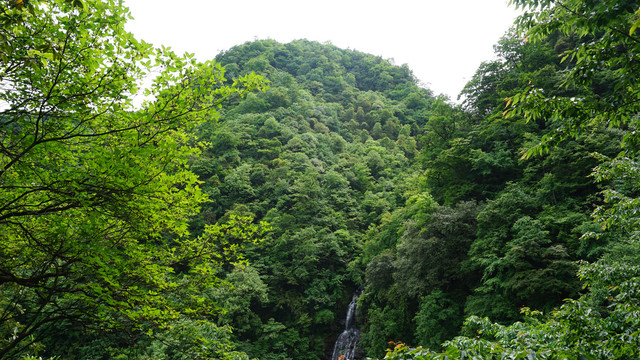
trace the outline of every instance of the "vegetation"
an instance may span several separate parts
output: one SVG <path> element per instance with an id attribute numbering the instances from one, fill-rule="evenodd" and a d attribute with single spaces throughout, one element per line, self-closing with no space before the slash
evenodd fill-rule
<path id="1" fill-rule="evenodd" d="M 561 2 L 545 1 L 513 1 L 519 6 L 527 7 L 528 11 L 518 22 L 518 28 L 533 47 L 552 43 L 565 69 L 548 72 L 548 79 L 558 79 L 558 86 L 551 89 L 546 87 L 543 79 L 533 77 L 515 92 L 507 96 L 505 116 L 512 121 L 522 119 L 529 124 L 542 124 L 549 128 L 523 149 L 523 158 L 551 157 L 567 144 L 609 133 L 620 141 L 611 141 L 615 148 L 608 154 L 599 149 L 591 155 L 600 162 L 592 168 L 591 179 L 603 185 L 603 201 L 593 209 L 594 225 L 584 228 L 579 239 L 583 244 L 609 244 L 595 252 L 587 251 L 589 262 L 579 262 L 578 275 L 584 290 L 575 300 L 568 300 L 559 308 L 545 314 L 524 308 L 522 321 L 506 326 L 493 323 L 488 319 L 475 316 L 467 319 L 462 332 L 466 337 L 457 337 L 445 343 L 443 354 L 398 344 L 386 354 L 388 359 L 479 358 L 617 359 L 638 357 L 637 288 L 637 175 L 634 170 L 638 151 L 636 129 L 638 108 L 637 68 L 631 59 L 638 50 L 637 19 L 639 3 L 625 1 L 595 2 L 574 0 Z M 546 238 L 537 225 L 525 233 L 528 237 L 538 232 L 537 240 Z M 576 152 L 564 156 L 565 161 L 574 160 Z M 530 252 L 533 247 L 527 246 L 522 249 Z"/>
<path id="2" fill-rule="evenodd" d="M 273 228 L 261 243 L 246 247 L 246 254 L 252 276 L 239 278 L 230 272 L 235 288 L 250 288 L 245 281 L 257 284 L 261 291 L 248 294 L 244 305 L 226 314 L 218 325 L 231 325 L 235 330 L 233 337 L 248 354 L 265 359 L 296 358 L 323 358 L 332 351 L 333 341 L 342 330 L 344 313 L 353 293 L 362 283 L 364 238 L 372 225 L 378 224 L 395 209 L 405 204 L 410 187 L 403 178 L 412 173 L 411 164 L 418 154 L 415 133 L 433 99 L 429 92 L 415 85 L 415 80 L 406 67 L 395 67 L 380 58 L 302 40 L 283 45 L 268 39 L 238 46 L 220 55 L 217 60 L 230 72 L 240 76 L 253 70 L 271 80 L 265 94 L 252 94 L 232 107 L 226 108 L 219 121 L 205 124 L 198 130 L 199 140 L 209 142 L 213 145 L 191 165 L 204 183 L 202 188 L 214 201 L 204 205 L 200 216 L 191 225 L 195 229 L 232 215 L 247 215 L 269 222 Z M 238 303 L 238 293 L 228 292 L 219 295 L 224 304 Z"/>
<path id="3" fill-rule="evenodd" d="M 227 330 L 215 326 L 207 319 L 219 312 L 213 302 L 199 293 L 220 283 L 215 268 L 240 259 L 239 246 L 249 239 L 256 240 L 261 228 L 246 218 L 231 218 L 225 223 L 208 225 L 197 237 L 188 235 L 187 221 L 207 199 L 198 186 L 197 176 L 186 168 L 186 162 L 200 153 L 199 145 L 190 132 L 201 120 L 215 118 L 215 107 L 224 100 L 261 85 L 258 78 L 248 76 L 231 86 L 213 86 L 224 82 L 224 71 L 213 63 L 200 64 L 139 42 L 121 29 L 127 13 L 113 2 L 9 2 L 2 2 L 1 15 L 0 77 L 4 90 L 0 93 L 3 109 L 0 115 L 0 358 L 12 359 L 28 353 L 76 358 L 132 356 L 145 347 L 158 354 L 183 353 L 186 358 L 210 358 L 227 349 Z M 153 68 L 160 72 L 149 91 L 154 100 L 135 111 L 132 104 L 139 79 Z M 171 336 L 175 345 L 161 339 Z"/>
<path id="4" fill-rule="evenodd" d="M 360 349 L 368 357 L 394 359 L 476 358 L 633 358 L 638 356 L 638 206 L 637 63 L 640 4 L 630 1 L 512 1 L 527 11 L 495 47 L 496 60 L 483 63 L 463 91 L 460 106 L 421 87 L 407 66 L 396 66 L 378 57 L 304 40 L 283 44 L 266 39 L 238 45 L 204 64 L 140 42 L 121 29 L 129 13 L 113 1 L 10 1 L 0 2 L 0 228 L 0 358 L 121 359 L 326 359 L 344 325 L 344 313 L 354 293 L 359 293 Z M 143 102 L 138 93 L 142 78 L 158 72 Z"/>

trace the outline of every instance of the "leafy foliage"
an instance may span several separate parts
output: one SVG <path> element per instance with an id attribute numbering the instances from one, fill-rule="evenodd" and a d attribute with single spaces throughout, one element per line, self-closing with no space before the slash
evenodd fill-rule
<path id="1" fill-rule="evenodd" d="M 362 292 L 359 302 L 360 347 L 370 356 L 393 358 L 620 358 L 636 356 L 636 229 L 638 224 L 636 47 L 639 4 L 629 1 L 513 1 L 529 10 L 495 47 L 497 59 L 482 64 L 463 92 L 463 103 L 457 106 L 419 86 L 407 66 L 395 66 L 378 57 L 303 40 L 282 44 L 267 39 L 238 45 L 204 65 L 136 40 L 121 30 L 128 13 L 113 1 L 24 1 L 5 1 L 0 9 L 0 81 L 2 85 L 0 123 L 0 291 L 0 357 L 42 356 L 133 358 L 321 359 L 330 353 L 347 304 L 358 287 Z M 137 101 L 140 79 L 159 72 L 148 92 L 149 101 Z"/>
<path id="2" fill-rule="evenodd" d="M 634 174 L 637 154 L 635 127 L 637 99 L 637 67 L 631 60 L 636 52 L 638 42 L 635 35 L 637 3 L 629 1 L 592 2 L 579 0 L 562 1 L 516 1 L 512 2 L 531 10 L 518 20 L 519 27 L 534 44 L 543 44 L 553 40 L 561 50 L 559 57 L 566 65 L 566 70 L 553 73 L 563 87 L 551 92 L 533 81 L 523 87 L 521 91 L 507 98 L 505 115 L 516 121 L 520 116 L 530 123 L 546 124 L 550 131 L 529 144 L 523 157 L 535 160 L 534 155 L 552 154 L 582 139 L 591 141 L 605 134 L 615 134 L 615 152 L 594 155 L 602 164 L 593 167 L 591 176 L 606 187 L 603 192 L 605 202 L 594 209 L 595 226 L 583 226 L 582 244 L 609 242 L 604 255 L 594 262 L 580 261 L 578 275 L 584 286 L 583 294 L 544 315 L 540 312 L 523 308 L 524 320 L 507 326 L 491 322 L 488 318 L 469 317 L 462 332 L 465 336 L 444 343 L 444 353 L 435 353 L 402 345 L 388 352 L 388 359 L 482 358 L 601 359 L 637 358 L 637 280 L 637 178 Z M 507 261 L 514 267 L 528 268 L 531 262 L 527 260 L 539 252 L 550 237 L 538 221 L 522 216 L 512 228 L 516 236 L 500 251 L 506 251 L 497 264 Z M 562 266 L 562 249 L 549 247 L 543 252 L 552 256 L 550 270 Z M 533 280 L 526 272 L 513 284 L 524 285 Z M 543 292 L 549 294 L 562 288 L 558 283 Z M 524 240 L 528 252 L 519 252 Z M 580 160 L 580 156 L 569 154 L 566 158 Z M 509 274 L 504 268 L 500 271 L 495 274 Z M 552 284 L 547 277 L 544 286 Z"/>
<path id="3" fill-rule="evenodd" d="M 223 100 L 261 86 L 259 78 L 249 75 L 230 86 L 223 86 L 224 71 L 212 62 L 200 64 L 165 50 L 156 50 L 121 30 L 129 13 L 114 2 L 47 1 L 3 2 L 1 12 L 0 80 L 4 89 L 0 93 L 0 188 L 0 307 L 0 357 L 12 359 L 62 331 L 90 337 L 99 333 L 116 339 L 120 347 L 172 327 L 177 321 L 199 331 L 223 331 L 192 322 L 203 318 L 194 314 L 216 313 L 215 305 L 204 300 L 198 291 L 217 284 L 216 267 L 240 259 L 239 249 L 246 240 L 256 240 L 263 228 L 245 218 L 231 218 L 227 223 L 208 226 L 199 237 L 188 237 L 187 221 L 208 198 L 199 190 L 197 176 L 188 170 L 187 160 L 201 152 L 190 133 L 203 119 L 216 117 L 215 109 Z M 159 73 L 147 93 L 153 98 L 138 109 L 132 106 L 140 79 L 154 67 Z M 63 349 L 47 348 L 54 355 Z"/>

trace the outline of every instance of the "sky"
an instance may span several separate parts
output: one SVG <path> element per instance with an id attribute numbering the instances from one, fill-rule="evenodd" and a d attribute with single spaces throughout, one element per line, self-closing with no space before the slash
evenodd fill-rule
<path id="1" fill-rule="evenodd" d="M 422 84 L 437 94 L 447 94 L 454 102 L 464 86 L 471 78 L 480 64 L 493 58 L 493 46 L 508 30 L 518 13 L 506 0 L 367 0 L 327 0 L 319 1 L 297 0 L 193 0 L 187 1 L 165 0 L 125 0 L 125 5 L 129 7 L 134 20 L 130 20 L 126 28 L 139 38 L 158 46 L 169 46 L 178 53 L 194 53 L 197 59 L 203 61 L 212 59 L 219 53 L 246 42 L 258 39 L 271 39 L 284 43 L 303 38 L 368 53 L 392 60 L 397 65 L 407 64 Z"/>

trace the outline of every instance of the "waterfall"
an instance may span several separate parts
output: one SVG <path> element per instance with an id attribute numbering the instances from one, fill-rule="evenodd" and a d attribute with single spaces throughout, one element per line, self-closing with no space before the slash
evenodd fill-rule
<path id="1" fill-rule="evenodd" d="M 356 346 L 360 336 L 360 331 L 356 326 L 357 300 L 359 293 L 355 293 L 348 307 L 345 322 L 345 329 L 336 340 L 331 360 L 353 360 L 356 352 Z"/>

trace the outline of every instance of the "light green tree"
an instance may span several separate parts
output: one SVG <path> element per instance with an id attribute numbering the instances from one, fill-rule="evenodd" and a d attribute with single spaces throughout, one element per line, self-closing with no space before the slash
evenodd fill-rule
<path id="1" fill-rule="evenodd" d="M 187 169 L 188 159 L 199 154 L 200 145 L 194 142 L 188 132 L 203 119 L 216 117 L 216 108 L 229 96 L 242 96 L 246 91 L 262 86 L 259 78 L 250 74 L 228 86 L 221 67 L 211 62 L 199 64 L 188 56 L 180 58 L 167 49 L 156 50 L 123 30 L 129 12 L 116 1 L 0 1 L 0 192 L 0 359 L 18 356 L 62 325 L 85 331 L 121 332 L 123 336 L 154 332 L 182 316 L 213 309 L 195 290 L 215 284 L 215 265 L 235 259 L 242 240 L 254 237 L 261 230 L 247 219 L 235 218 L 229 224 L 209 226 L 200 238 L 189 238 L 186 221 L 206 199 L 199 189 L 197 177 Z M 133 106 L 143 75 L 157 75 L 145 94 L 150 98 L 138 110 Z"/>

